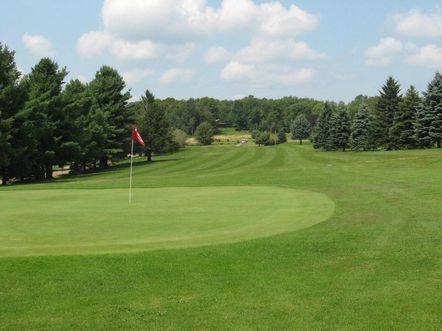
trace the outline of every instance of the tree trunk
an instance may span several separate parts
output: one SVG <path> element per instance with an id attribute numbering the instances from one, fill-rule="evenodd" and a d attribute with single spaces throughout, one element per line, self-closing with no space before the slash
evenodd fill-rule
<path id="1" fill-rule="evenodd" d="M 86 173 L 86 161 L 83 161 L 82 164 L 82 169 L 83 173 Z"/>
<path id="2" fill-rule="evenodd" d="M 9 181 L 8 175 L 7 173 L 7 169 L 6 167 L 2 167 L 2 185 L 7 185 Z"/>
<path id="3" fill-rule="evenodd" d="M 46 179 L 53 179 L 53 173 L 52 164 L 47 165 L 45 167 Z"/>
<path id="4" fill-rule="evenodd" d="M 441 140 L 438 140 L 437 143 L 437 148 L 441 148 Z"/>
<path id="5" fill-rule="evenodd" d="M 152 162 L 152 152 L 151 150 L 147 150 L 146 153 L 147 158 L 147 162 Z"/>
<path id="6" fill-rule="evenodd" d="M 304 144 L 303 143 L 302 139 L 300 139 L 300 145 Z"/>

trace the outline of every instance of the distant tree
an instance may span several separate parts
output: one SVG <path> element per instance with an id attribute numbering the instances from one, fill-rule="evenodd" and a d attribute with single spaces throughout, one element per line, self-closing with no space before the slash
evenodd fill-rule
<path id="1" fill-rule="evenodd" d="M 8 184 L 8 167 L 10 166 L 13 155 L 12 141 L 14 136 L 13 129 L 14 117 L 18 110 L 19 103 L 18 100 L 19 79 L 20 75 L 14 60 L 15 52 L 9 50 L 7 46 L 0 43 L 0 167 L 3 185 Z"/>
<path id="2" fill-rule="evenodd" d="M 152 162 L 152 153 L 161 153 L 165 151 L 172 142 L 172 136 L 170 127 L 167 119 L 165 110 L 156 101 L 152 93 L 148 90 L 146 90 L 145 94 L 142 98 L 142 103 L 143 111 L 139 121 L 140 132 L 145 143 L 145 149 L 148 162 Z"/>
<path id="3" fill-rule="evenodd" d="M 195 132 L 195 136 L 198 141 L 202 144 L 204 145 L 208 145 L 212 144 L 214 132 L 214 130 L 211 124 L 207 122 L 202 122 L 197 128 Z"/>
<path id="4" fill-rule="evenodd" d="M 356 115 L 353 121 L 352 126 L 350 144 L 351 149 L 356 150 L 363 150 L 365 151 L 371 149 L 372 145 L 371 129 L 371 121 L 370 114 L 367 107 L 363 105 Z"/>
<path id="5" fill-rule="evenodd" d="M 328 144 L 330 136 L 332 126 L 331 126 L 333 111 L 333 107 L 331 103 L 327 102 L 324 105 L 324 107 L 319 116 L 317 124 L 314 130 L 313 139 L 313 145 L 315 149 L 322 148 L 327 150 L 329 148 Z"/>
<path id="6" fill-rule="evenodd" d="M 277 143 L 279 144 L 287 142 L 287 138 L 286 133 L 284 130 L 280 130 L 279 132 L 278 130 L 277 137 Z"/>
<path id="7" fill-rule="evenodd" d="M 399 104 L 401 100 L 400 87 L 399 83 L 394 78 L 390 76 L 382 87 L 375 111 L 375 115 L 374 119 L 376 123 L 374 135 L 374 141 L 377 147 L 383 147 L 388 149 L 392 148 L 391 143 L 392 139 L 389 134 L 392 126 L 395 115 L 399 110 Z"/>
<path id="8" fill-rule="evenodd" d="M 407 91 L 406 95 L 400 103 L 398 111 L 395 114 L 392 127 L 391 126 L 389 134 L 391 141 L 391 145 L 393 149 L 407 149 L 416 147 L 415 129 L 414 127 L 416 120 L 416 113 L 421 101 L 418 93 L 412 85 Z"/>
<path id="9" fill-rule="evenodd" d="M 256 130 L 252 132 L 252 138 L 254 141 L 258 146 L 267 145 L 271 144 L 271 140 L 270 133 L 265 131 L 260 131 Z"/>
<path id="10" fill-rule="evenodd" d="M 351 126 L 350 117 L 348 113 L 345 109 L 341 109 L 335 114 L 333 116 L 331 123 L 332 123 L 332 127 L 329 140 L 328 147 L 330 150 L 335 149 L 340 149 L 344 151 L 349 147 L 351 131 Z"/>
<path id="11" fill-rule="evenodd" d="M 291 127 L 291 131 L 292 139 L 298 139 L 300 144 L 302 144 L 303 140 L 309 138 L 310 134 L 310 130 L 311 128 L 310 123 L 307 119 L 305 115 L 301 113 L 301 114 L 298 115 L 292 123 Z"/>
<path id="12" fill-rule="evenodd" d="M 114 68 L 107 66 L 102 66 L 97 72 L 94 79 L 90 83 L 90 88 L 97 103 L 108 123 L 107 128 L 110 131 L 106 133 L 107 139 L 105 148 L 106 154 L 100 160 L 100 167 L 107 168 L 108 160 L 121 159 L 125 157 L 130 148 L 130 128 L 134 121 L 134 114 L 130 112 L 130 108 L 126 107 L 131 96 L 129 92 L 125 92 L 126 86 L 122 76 Z"/>
<path id="13" fill-rule="evenodd" d="M 424 102 L 427 108 L 428 112 L 428 117 L 430 122 L 429 131 L 429 135 L 431 139 L 431 143 L 436 145 L 437 148 L 441 148 L 442 138 L 442 76 L 440 73 L 436 73 L 435 77 L 430 83 L 427 89 Z"/>

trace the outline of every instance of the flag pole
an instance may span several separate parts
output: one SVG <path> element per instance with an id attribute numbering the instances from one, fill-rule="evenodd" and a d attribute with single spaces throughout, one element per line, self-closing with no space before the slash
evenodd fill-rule
<path id="1" fill-rule="evenodd" d="M 130 159 L 131 157 L 130 166 L 130 179 L 129 196 L 129 205 L 131 204 L 132 196 L 132 176 L 133 158 L 134 144 L 133 133 L 133 129 L 132 127 L 131 144 L 131 150 Z"/>

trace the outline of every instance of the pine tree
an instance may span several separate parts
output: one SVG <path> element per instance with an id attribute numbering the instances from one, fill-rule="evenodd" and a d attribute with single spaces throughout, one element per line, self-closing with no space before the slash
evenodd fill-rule
<path id="1" fill-rule="evenodd" d="M 107 141 L 105 150 L 107 154 L 100 159 L 100 166 L 104 168 L 107 167 L 108 159 L 120 159 L 125 157 L 130 148 L 130 128 L 134 121 L 134 114 L 131 113 L 126 106 L 130 96 L 130 92 L 124 92 L 126 86 L 124 81 L 120 74 L 114 69 L 108 66 L 102 66 L 95 76 L 94 80 L 91 80 L 90 87 L 99 107 L 103 113 L 108 122 L 107 128 L 110 131 L 106 133 Z"/>
<path id="2" fill-rule="evenodd" d="M 431 119 L 429 115 L 430 112 L 424 102 L 421 102 L 417 108 L 416 115 L 416 119 L 415 123 L 414 128 L 417 144 L 420 148 L 431 148 L 432 143 L 429 131 L 431 123 Z"/>
<path id="3" fill-rule="evenodd" d="M 311 127 L 309 122 L 303 112 L 296 117 L 291 126 L 291 129 L 292 139 L 298 139 L 300 144 L 302 145 L 303 139 L 307 139 L 310 135 L 310 131 Z"/>
<path id="4" fill-rule="evenodd" d="M 391 147 L 394 149 L 408 149 L 416 147 L 416 142 L 414 124 L 416 121 L 416 112 L 421 100 L 418 93 L 412 85 L 408 90 L 404 99 L 400 102 L 398 111 L 395 114 L 393 124 L 390 130 L 389 134 L 391 138 Z"/>
<path id="5" fill-rule="evenodd" d="M 61 92 L 64 79 L 68 73 L 65 68 L 60 70 L 57 63 L 48 58 L 42 58 L 32 70 L 29 76 L 29 99 L 26 103 L 24 110 L 19 114 L 20 121 L 23 121 L 19 134 L 25 138 L 25 143 L 27 147 L 26 153 L 30 163 L 32 175 L 37 179 L 45 178 L 52 179 L 52 167 L 57 161 L 56 157 L 57 151 L 61 137 L 59 133 L 57 135 L 57 126 L 62 108 Z"/>
<path id="6" fill-rule="evenodd" d="M 330 137 L 331 125 L 333 110 L 331 103 L 326 102 L 323 109 L 319 115 L 317 124 L 314 131 L 313 140 L 313 145 L 316 150 L 320 148 L 327 149 L 328 147 L 328 142 Z"/>
<path id="7" fill-rule="evenodd" d="M 392 138 L 389 134 L 393 123 L 394 115 L 398 112 L 401 99 L 400 90 L 400 85 L 394 78 L 390 76 L 382 87 L 376 108 L 375 121 L 376 122 L 374 136 L 374 142 L 377 147 L 383 147 L 389 149 L 391 148 L 391 144 Z"/>
<path id="8" fill-rule="evenodd" d="M 428 118 L 430 122 L 429 131 L 429 135 L 431 139 L 431 144 L 436 144 L 437 148 L 441 148 L 442 140 L 442 76 L 440 73 L 436 73 L 435 77 L 429 85 L 425 97 L 425 104 L 427 108 L 428 112 Z"/>
<path id="9" fill-rule="evenodd" d="M 330 145 L 330 149 L 340 149 L 344 152 L 349 146 L 351 132 L 351 128 L 350 117 L 348 113 L 344 108 L 334 115 L 333 126 L 334 126 L 331 132 Z"/>
<path id="10" fill-rule="evenodd" d="M 172 135 L 170 126 L 166 116 L 165 110 L 161 106 L 154 98 L 153 94 L 146 90 L 145 94 L 142 98 L 142 105 L 143 109 L 142 114 L 139 120 L 139 129 L 145 143 L 145 149 L 147 157 L 147 162 L 152 162 L 152 153 L 162 153 L 172 141 Z"/>
<path id="11" fill-rule="evenodd" d="M 352 126 L 351 133 L 350 146 L 352 150 L 363 150 L 365 151 L 371 149 L 372 145 L 372 139 L 370 130 L 371 126 L 371 117 L 367 107 L 364 104 L 357 113 L 353 121 Z"/>
<path id="12" fill-rule="evenodd" d="M 14 58 L 15 52 L 8 49 L 8 47 L 0 43 L 0 167 L 3 185 L 8 184 L 8 170 L 13 154 L 12 142 L 13 136 L 13 128 L 14 116 L 17 111 L 17 96 L 18 82 L 20 75 L 17 69 Z"/>

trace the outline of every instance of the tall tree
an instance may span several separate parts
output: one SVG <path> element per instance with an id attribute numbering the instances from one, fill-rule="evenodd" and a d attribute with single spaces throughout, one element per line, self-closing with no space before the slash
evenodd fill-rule
<path id="1" fill-rule="evenodd" d="M 303 140 L 309 138 L 310 134 L 310 130 L 311 128 L 310 123 L 307 119 L 305 115 L 302 113 L 298 115 L 297 115 L 291 126 L 291 129 L 292 139 L 298 139 L 300 144 L 302 145 Z"/>
<path id="2" fill-rule="evenodd" d="M 119 159 L 125 157 L 130 148 L 130 128 L 134 121 L 134 115 L 126 105 L 131 96 L 127 90 L 125 93 L 126 86 L 122 76 L 114 69 L 108 66 L 102 66 L 96 74 L 94 79 L 90 82 L 90 87 L 99 107 L 107 120 L 108 126 L 106 149 L 107 154 L 100 159 L 100 167 L 107 167 L 108 160 Z"/>
<path id="3" fill-rule="evenodd" d="M 400 87 L 399 83 L 394 78 L 390 76 L 382 87 L 375 111 L 376 129 L 374 133 L 374 141 L 377 147 L 383 147 L 389 149 L 391 148 L 391 138 L 389 134 L 392 126 L 395 115 L 399 110 L 399 104 L 401 100 Z"/>
<path id="4" fill-rule="evenodd" d="M 328 149 L 328 143 L 330 136 L 332 126 L 331 125 L 333 113 L 333 108 L 332 103 L 326 102 L 323 109 L 319 115 L 317 124 L 314 131 L 313 138 L 313 145 L 315 149 L 321 148 Z"/>
<path id="5" fill-rule="evenodd" d="M 0 43 L 0 167 L 3 185 L 8 184 L 8 170 L 12 157 L 13 151 L 11 143 L 13 136 L 13 123 L 15 114 L 18 111 L 17 106 L 18 105 L 17 98 L 18 82 L 20 75 L 14 60 L 15 52 L 9 50 L 7 46 Z"/>
<path id="6" fill-rule="evenodd" d="M 428 87 L 427 92 L 425 95 L 425 105 L 428 112 L 428 117 L 430 122 L 429 131 L 429 135 L 431 139 L 432 144 L 436 144 L 436 148 L 441 148 L 442 140 L 442 76 L 440 73 L 436 73 L 434 79 L 430 83 Z"/>
<path id="7" fill-rule="evenodd" d="M 406 95 L 399 105 L 399 109 L 395 114 L 392 127 L 390 129 L 389 135 L 391 139 L 391 147 L 395 149 L 404 149 L 416 147 L 415 131 L 414 127 L 416 120 L 416 115 L 417 109 L 421 101 L 419 95 L 413 85 L 407 91 Z"/>
<path id="8" fill-rule="evenodd" d="M 28 148 L 26 151 L 31 163 L 33 176 L 37 179 L 41 179 L 44 177 L 51 180 L 53 171 L 52 169 L 57 160 L 56 157 L 61 137 L 59 132 L 57 132 L 57 126 L 62 108 L 62 100 L 61 96 L 62 86 L 67 73 L 66 68 L 59 69 L 57 63 L 48 58 L 43 58 L 33 67 L 29 76 L 29 99 L 26 103 L 24 110 L 19 114 L 20 121 L 24 121 L 19 134 L 25 137 Z"/>
<path id="9" fill-rule="evenodd" d="M 373 144 L 370 130 L 371 126 L 371 121 L 370 114 L 367 107 L 363 105 L 355 116 L 352 125 L 350 144 L 351 149 L 356 150 L 363 150 L 365 151 L 371 149 Z"/>
<path id="10" fill-rule="evenodd" d="M 340 149 L 344 152 L 349 146 L 351 132 L 351 128 L 350 117 L 348 113 L 345 109 L 340 109 L 337 113 L 333 115 L 332 122 L 332 127 L 329 139 L 328 146 L 329 150 L 336 149 Z"/>
<path id="11" fill-rule="evenodd" d="M 429 131 L 431 123 L 431 120 L 429 108 L 423 101 L 417 107 L 416 115 L 416 119 L 414 127 L 415 135 L 418 146 L 422 148 L 431 148 L 432 143 Z"/>
<path id="12" fill-rule="evenodd" d="M 171 129 L 164 109 L 155 99 L 152 93 L 148 90 L 146 90 L 145 94 L 142 98 L 142 113 L 139 119 L 139 129 L 145 143 L 145 149 L 148 162 L 152 162 L 152 153 L 162 153 L 172 141 Z"/>

